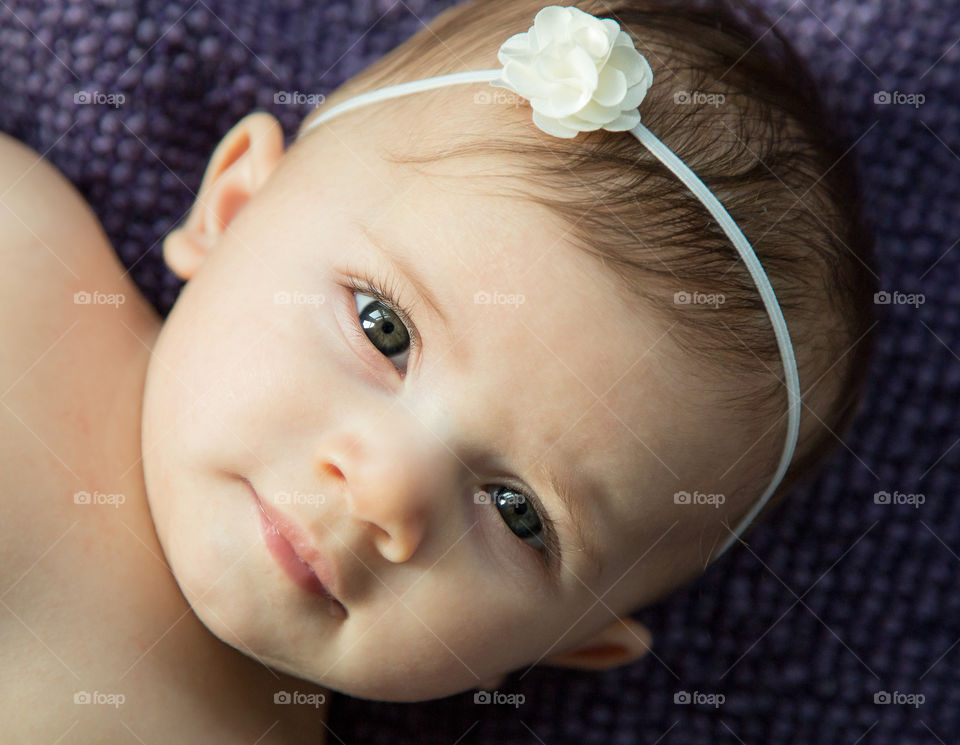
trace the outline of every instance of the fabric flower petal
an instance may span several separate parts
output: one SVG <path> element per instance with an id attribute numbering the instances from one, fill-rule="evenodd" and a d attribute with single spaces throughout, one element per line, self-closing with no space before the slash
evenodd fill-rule
<path id="1" fill-rule="evenodd" d="M 519 60 L 517 61 L 512 61 L 505 66 L 502 77 L 506 81 L 512 86 L 515 92 L 528 98 L 536 91 L 542 88 L 542 80 L 537 71 L 527 64 Z"/>
<path id="2" fill-rule="evenodd" d="M 619 70 L 612 67 L 606 67 L 599 76 L 598 84 L 593 96 L 594 101 L 604 106 L 613 106 L 621 102 L 627 91 L 626 76 Z"/>
<path id="3" fill-rule="evenodd" d="M 561 124 L 555 119 L 541 115 L 538 111 L 534 111 L 533 116 L 534 123 L 543 131 L 554 136 L 564 138 L 571 138 L 576 136 L 578 130 L 567 127 Z"/>
<path id="4" fill-rule="evenodd" d="M 620 103 L 621 110 L 636 109 L 645 97 L 648 90 L 648 85 L 638 84 L 628 89 L 623 99 Z"/>
<path id="5" fill-rule="evenodd" d="M 605 127 L 606 121 L 602 122 L 591 122 L 582 118 L 576 114 L 559 120 L 559 124 L 577 131 L 594 131 Z"/>
<path id="6" fill-rule="evenodd" d="M 647 78 L 652 78 L 652 72 L 644 57 L 633 47 L 631 42 L 630 46 L 616 45 L 612 50 L 607 62 L 608 65 L 620 70 L 624 73 L 629 86 Z"/>
<path id="7" fill-rule="evenodd" d="M 540 9 L 527 32 L 513 35 L 501 45 L 497 56 L 503 66 L 500 79 L 490 84 L 509 89 L 528 100 L 532 107 L 534 124 L 547 133 L 564 138 L 574 137 L 577 131 L 591 131 L 602 128 L 612 131 L 630 129 L 641 120 L 637 109 L 653 82 L 652 69 L 636 48 L 632 39 L 614 19 L 598 18 L 575 7 L 551 5 Z"/>
<path id="8" fill-rule="evenodd" d="M 529 53 L 528 33 L 519 33 L 510 37 L 503 43 L 498 51 L 498 59 L 502 65 L 507 64 L 508 60 L 518 56 L 525 55 Z"/>
<path id="9" fill-rule="evenodd" d="M 631 129 L 641 122 L 641 116 L 638 110 L 634 109 L 629 111 L 625 111 L 615 120 L 606 125 L 605 129 L 609 131 L 622 131 Z"/>
<path id="10" fill-rule="evenodd" d="M 551 99 L 541 101 L 537 107 L 545 115 L 555 117 L 567 116 L 577 111 L 589 102 L 596 86 L 597 74 L 594 64 L 582 49 L 574 48 L 559 65 L 555 60 L 540 58 L 537 63 L 536 72 L 542 79 L 541 90 L 547 90 Z"/>
<path id="11" fill-rule="evenodd" d="M 588 122 L 601 124 L 601 125 L 618 117 L 621 112 L 620 106 L 605 107 L 593 100 L 576 112 L 576 115 Z"/>
<path id="12" fill-rule="evenodd" d="M 591 94 L 598 84 L 598 73 L 596 64 L 591 56 L 581 47 L 575 47 L 569 49 L 562 59 L 558 60 L 554 69 L 554 74 L 563 75 L 566 80 L 573 78 L 582 82 L 584 86 L 588 88 Z"/>
<path id="13" fill-rule="evenodd" d="M 566 33 L 569 23 L 569 15 L 562 6 L 547 6 L 538 11 L 534 19 L 534 24 L 529 31 L 535 44 L 534 49 L 539 50 L 545 48 L 547 40 L 561 36 Z"/>
<path id="14" fill-rule="evenodd" d="M 609 39 L 606 31 L 603 27 L 589 26 L 585 25 L 575 31 L 573 37 L 579 45 L 583 47 L 593 58 L 602 61 L 604 60 L 609 52 L 613 41 Z"/>
<path id="15" fill-rule="evenodd" d="M 531 96 L 529 99 L 534 110 L 539 112 L 545 116 L 556 118 L 567 116 L 581 109 L 580 101 L 582 94 L 575 88 L 558 84 L 553 84 L 544 93 Z"/>

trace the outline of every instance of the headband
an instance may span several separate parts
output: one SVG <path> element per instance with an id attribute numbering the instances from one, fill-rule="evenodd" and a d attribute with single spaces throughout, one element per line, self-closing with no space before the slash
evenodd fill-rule
<path id="1" fill-rule="evenodd" d="M 571 138 L 583 130 L 629 131 L 703 203 L 739 252 L 761 296 L 775 332 L 785 374 L 788 397 L 788 427 L 779 465 L 767 488 L 710 561 L 718 559 L 746 529 L 772 495 L 783 478 L 794 453 L 798 437 L 801 398 L 794 350 L 781 309 L 768 279 L 747 239 L 722 205 L 695 173 L 641 123 L 638 108 L 653 81 L 652 69 L 615 20 L 596 17 L 577 8 L 552 5 L 539 10 L 529 31 L 511 36 L 499 48 L 498 59 L 504 68 L 459 72 L 385 87 L 353 97 L 323 112 L 301 130 L 299 137 L 335 116 L 372 103 L 450 85 L 486 82 L 495 87 L 505 88 L 529 100 L 533 111 L 533 123 L 541 130 L 556 137 Z"/>

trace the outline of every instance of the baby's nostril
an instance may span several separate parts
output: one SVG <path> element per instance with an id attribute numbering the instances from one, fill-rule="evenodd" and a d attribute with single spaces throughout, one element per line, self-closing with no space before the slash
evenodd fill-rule
<path id="1" fill-rule="evenodd" d="M 334 464 L 327 462 L 321 462 L 318 466 L 318 474 L 323 479 L 331 478 L 344 479 L 344 476 L 341 470 Z"/>

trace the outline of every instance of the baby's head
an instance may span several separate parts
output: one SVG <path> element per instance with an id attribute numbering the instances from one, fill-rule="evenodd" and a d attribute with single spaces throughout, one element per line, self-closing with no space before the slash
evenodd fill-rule
<path id="1" fill-rule="evenodd" d="M 550 137 L 532 124 L 529 103 L 482 84 L 453 86 L 377 103 L 324 122 L 286 149 L 277 120 L 258 112 L 240 121 L 217 146 L 189 219 L 165 239 L 165 261 L 187 283 L 161 331 L 146 381 L 143 430 L 144 472 L 151 511 L 169 564 L 198 617 L 223 641 L 279 670 L 364 698 L 411 701 L 438 697 L 484 685 L 534 663 L 601 669 L 643 656 L 651 638 L 629 615 L 697 576 L 770 482 L 784 444 L 787 400 L 777 343 L 759 293 L 729 239 L 688 189 L 627 132 L 591 131 L 569 139 Z M 858 208 L 855 176 L 798 61 L 784 45 L 778 59 L 728 14 L 641 3 L 582 3 L 577 8 L 618 21 L 650 63 L 655 79 L 640 108 L 645 125 L 708 184 L 749 239 L 776 292 L 794 343 L 804 404 L 796 454 L 769 507 L 821 464 L 852 419 L 865 373 L 870 301 L 869 243 Z M 456 71 L 496 68 L 499 44 L 529 27 L 541 4 L 509 0 L 458 5 L 329 97 L 320 111 L 367 90 Z M 291 582 L 263 544 L 257 497 L 296 523 L 318 550 L 345 617 Z"/>

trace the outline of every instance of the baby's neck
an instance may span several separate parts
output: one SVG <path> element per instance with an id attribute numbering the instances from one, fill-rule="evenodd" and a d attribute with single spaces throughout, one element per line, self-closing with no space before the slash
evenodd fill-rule
<path id="1" fill-rule="evenodd" d="M 91 495 L 90 505 L 77 504 L 68 495 L 77 491 L 77 480 L 68 473 L 35 479 L 40 488 L 31 524 L 18 529 L 42 537 L 61 535 L 62 539 L 25 574 L 19 569 L 37 558 L 37 539 L 14 542 L 25 555 L 2 565 L 17 567 L 17 577 L 3 570 L 3 587 L 13 589 L 6 601 L 22 622 L 7 614 L 0 636 L 17 651 L 9 678 L 28 682 L 24 693 L 43 692 L 32 700 L 33 713 L 0 706 L 6 722 L 21 717 L 41 723 L 78 721 L 72 732 L 73 739 L 104 742 L 130 738 L 128 727 L 143 741 L 201 742 L 205 734 L 219 733 L 237 741 L 254 741 L 278 743 L 316 742 L 325 712 L 309 707 L 275 706 L 273 696 L 276 691 L 309 688 L 310 684 L 272 670 L 223 643 L 200 622 L 185 599 L 165 560 L 151 517 L 142 473 L 140 428 L 143 387 L 152 348 L 160 326 L 151 335 L 117 353 L 108 363 L 113 372 L 101 391 L 84 391 L 73 413 L 81 420 L 80 431 L 90 430 L 89 443 L 79 442 L 76 458 L 83 461 L 81 490 Z M 29 655 L 20 653 L 31 637 L 41 641 Z M 75 695 L 100 696 L 88 705 L 76 703 Z M 28 489 L 32 478 L 19 486 Z"/>

